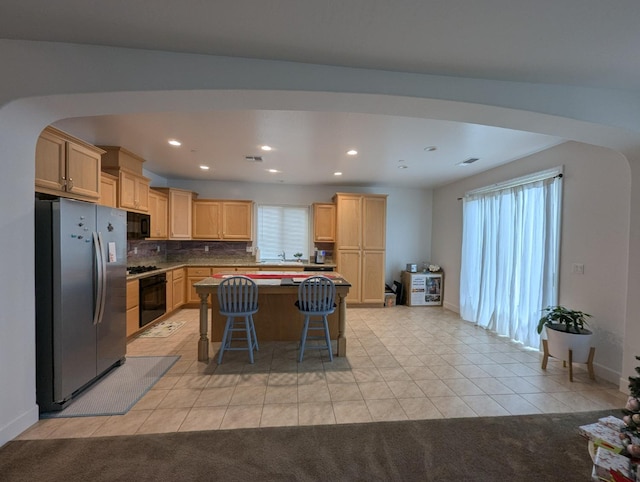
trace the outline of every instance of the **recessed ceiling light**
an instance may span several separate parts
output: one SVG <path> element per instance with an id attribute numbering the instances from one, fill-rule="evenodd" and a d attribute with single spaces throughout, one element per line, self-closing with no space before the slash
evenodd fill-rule
<path id="1" fill-rule="evenodd" d="M 271 151 L 272 149 L 273 148 L 267 145 L 263 145 L 262 147 L 261 145 L 261 149 L 264 151 Z"/>
<path id="2" fill-rule="evenodd" d="M 209 170 L 210 168 L 209 166 L 205 165 L 201 165 L 199 166 L 201 170 Z"/>
<path id="3" fill-rule="evenodd" d="M 266 170 L 270 173 L 279 173 L 280 171 L 276 169 L 268 169 Z"/>
<path id="4" fill-rule="evenodd" d="M 459 166 L 467 166 L 478 161 L 480 159 L 478 158 L 470 158 L 457 164 Z"/>
<path id="5" fill-rule="evenodd" d="M 398 169 L 407 169 L 408 167 L 407 165 L 401 164 L 402 165 L 398 165 Z"/>
<path id="6" fill-rule="evenodd" d="M 436 150 L 438 148 L 435 146 L 428 146 L 424 148 L 424 151 L 431 152 Z"/>
<path id="7" fill-rule="evenodd" d="M 172 139 L 168 141 L 169 144 L 173 146 L 177 147 L 181 146 L 181 142 L 177 140 L 173 139 Z"/>
<path id="8" fill-rule="evenodd" d="M 358 151 L 356 150 L 352 149 L 348 151 L 347 150 L 347 155 L 354 156 L 358 154 Z"/>
<path id="9" fill-rule="evenodd" d="M 334 172 L 334 176 L 341 176 L 342 174 L 342 172 Z"/>

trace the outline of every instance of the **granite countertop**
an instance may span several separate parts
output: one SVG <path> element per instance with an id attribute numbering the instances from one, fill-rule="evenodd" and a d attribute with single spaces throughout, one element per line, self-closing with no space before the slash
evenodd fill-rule
<path id="1" fill-rule="evenodd" d="M 284 263 L 272 262 L 228 262 L 200 261 L 196 261 L 169 263 L 156 263 L 158 269 L 137 274 L 127 274 L 127 280 L 133 280 L 147 277 L 162 273 L 176 269 L 188 267 L 215 267 L 244 268 L 250 269 L 254 268 L 271 268 L 275 271 L 283 267 L 300 266 L 304 269 L 315 268 L 336 268 L 336 264 L 332 263 L 321 264 L 305 262 L 300 263 L 296 262 L 288 262 Z"/>

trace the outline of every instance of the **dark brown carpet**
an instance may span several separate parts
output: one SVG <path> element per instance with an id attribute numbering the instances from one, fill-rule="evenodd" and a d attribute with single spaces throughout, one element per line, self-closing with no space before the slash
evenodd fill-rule
<path id="1" fill-rule="evenodd" d="M 621 416 L 618 410 L 568 414 L 410 421 L 324 426 L 271 428 L 92 438 L 10 442 L 0 449 L 0 480 L 7 481 L 251 481 L 255 480 L 312 481 L 420 481 L 589 481 L 592 465 L 585 440 L 578 434 L 577 427 L 607 415 Z"/>

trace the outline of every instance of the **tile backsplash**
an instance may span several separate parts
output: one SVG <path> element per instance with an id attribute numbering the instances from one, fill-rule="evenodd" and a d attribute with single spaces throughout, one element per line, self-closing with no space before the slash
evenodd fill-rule
<path id="1" fill-rule="evenodd" d="M 150 240 L 128 240 L 127 245 L 127 264 L 131 266 L 144 265 L 155 265 L 164 263 L 197 262 L 203 262 L 208 263 L 212 262 L 231 263 L 253 262 L 255 258 L 251 253 L 247 253 L 246 249 L 251 243 L 239 242 L 185 241 L 161 240 L 154 241 Z"/>

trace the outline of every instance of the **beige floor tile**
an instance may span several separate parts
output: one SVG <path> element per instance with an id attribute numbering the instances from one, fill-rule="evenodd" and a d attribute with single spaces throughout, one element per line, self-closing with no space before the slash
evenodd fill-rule
<path id="1" fill-rule="evenodd" d="M 171 409 L 157 409 L 152 412 L 136 432 L 137 434 L 154 433 L 162 433 L 177 432 L 191 409 L 187 408 L 173 408 Z"/>
<path id="2" fill-rule="evenodd" d="M 336 420 L 336 423 L 340 424 L 349 423 L 358 423 L 371 422 L 372 420 L 370 413 L 364 400 L 358 401 L 347 401 L 333 402 L 333 408 Z"/>
<path id="3" fill-rule="evenodd" d="M 542 389 L 530 383 L 526 379 L 516 376 L 512 376 L 510 377 L 497 377 L 496 379 L 515 393 L 521 394 L 530 393 L 540 393 Z"/>
<path id="4" fill-rule="evenodd" d="M 105 421 L 93 434 L 93 436 L 106 436 L 129 435 L 135 434 L 138 430 L 151 414 L 154 410 L 139 410 L 135 411 L 130 411 L 124 415 L 120 415 L 107 417 Z"/>
<path id="5" fill-rule="evenodd" d="M 355 383 L 355 378 L 350 370 L 342 370 L 340 371 L 329 371 L 325 373 L 326 381 L 328 383 L 334 383 L 332 384 L 341 383 Z"/>
<path id="6" fill-rule="evenodd" d="M 209 430 L 215 430 L 219 429 L 226 412 L 226 407 L 195 407 L 191 409 L 181 425 L 179 429 L 179 432 Z"/>
<path id="7" fill-rule="evenodd" d="M 242 373 L 239 377 L 237 383 L 237 387 L 244 386 L 267 386 L 269 378 L 270 373 Z"/>
<path id="8" fill-rule="evenodd" d="M 393 368 L 400 367 L 400 365 L 394 356 L 390 355 L 375 355 L 370 357 L 375 367 L 380 368 Z"/>
<path id="9" fill-rule="evenodd" d="M 299 403 L 298 407 L 299 425 L 318 425 L 335 424 L 336 421 L 333 409 L 333 404 L 330 402 L 314 402 L 310 403 Z"/>
<path id="10" fill-rule="evenodd" d="M 370 399 L 369 400 L 365 400 L 373 421 L 389 421 L 405 420 L 409 419 L 397 399 Z"/>
<path id="11" fill-rule="evenodd" d="M 298 426 L 298 403 L 283 403 L 281 404 L 265 404 L 262 409 L 262 413 L 260 423 L 260 427 L 279 426 Z"/>
<path id="12" fill-rule="evenodd" d="M 470 380 L 465 378 L 461 379 L 452 379 L 442 380 L 446 386 L 448 386 L 456 395 L 460 396 L 483 395 L 484 393 L 481 389 Z"/>
<path id="13" fill-rule="evenodd" d="M 313 402 L 327 402 L 331 401 L 331 398 L 327 383 L 323 382 L 318 383 L 298 385 L 298 403 Z"/>
<path id="14" fill-rule="evenodd" d="M 171 376 L 165 375 L 153 385 L 152 389 L 169 389 L 173 388 L 180 378 L 180 375 L 176 376 Z"/>
<path id="15" fill-rule="evenodd" d="M 170 390 L 158 405 L 157 409 L 180 408 L 188 408 L 192 407 L 199 396 L 202 390 L 198 389 L 188 389 L 174 389 Z"/>
<path id="16" fill-rule="evenodd" d="M 370 382 L 384 381 L 384 379 L 377 368 L 353 368 L 352 373 L 357 383 Z"/>
<path id="17" fill-rule="evenodd" d="M 442 413 L 444 418 L 476 417 L 477 415 L 470 406 L 466 404 L 461 398 L 456 396 L 457 397 L 430 397 L 431 402 L 433 403 L 440 413 Z"/>
<path id="18" fill-rule="evenodd" d="M 264 403 L 269 404 L 297 403 L 298 399 L 298 389 L 297 385 L 282 386 L 278 385 L 271 385 L 267 387 Z"/>
<path id="19" fill-rule="evenodd" d="M 395 368 L 379 368 L 378 370 L 384 380 L 388 382 L 393 381 L 411 381 L 411 378 L 405 369 L 401 367 Z"/>
<path id="20" fill-rule="evenodd" d="M 519 395 L 515 394 L 492 394 L 491 397 L 503 407 L 512 415 L 519 415 L 541 413 L 541 410 Z"/>
<path id="21" fill-rule="evenodd" d="M 543 393 L 524 393 L 519 395 L 537 408 L 543 413 L 569 413 L 574 411 L 574 408 L 561 402 L 555 398 Z"/>
<path id="22" fill-rule="evenodd" d="M 590 379 L 583 365 L 574 364 L 574 383 L 568 381 L 568 371 L 559 360 L 551 359 L 546 370 L 542 370 L 540 353 L 496 337 L 491 333 L 460 320 L 458 315 L 444 309 L 397 309 L 377 308 L 350 309 L 346 335 L 349 340 L 348 357 L 337 357 L 330 363 L 325 350 L 309 350 L 302 363 L 297 363 L 298 351 L 297 342 L 262 342 L 254 364 L 249 364 L 246 352 L 226 352 L 224 363 L 218 366 L 215 354 L 207 364 L 196 360 L 199 329 L 197 309 L 181 310 L 173 316 L 189 320 L 176 334 L 166 339 L 134 339 L 128 343 L 127 356 L 156 356 L 178 354 L 182 357 L 125 416 L 54 419 L 42 420 L 20 435 L 20 439 L 97 436 L 293 424 L 305 425 L 366 422 L 374 420 L 419 419 L 471 416 L 501 416 L 514 413 L 558 413 L 578 410 L 621 409 L 627 400 L 615 383 Z M 217 353 L 220 343 L 210 343 L 211 354 Z"/>
<path id="23" fill-rule="evenodd" d="M 156 390 L 152 389 L 145 394 L 132 408 L 131 410 L 150 410 L 156 409 L 162 400 L 166 397 L 170 390 Z"/>
<path id="24" fill-rule="evenodd" d="M 415 420 L 426 419 L 439 419 L 444 417 L 429 398 L 411 398 L 409 399 L 399 399 L 398 401 L 407 415 L 409 419 Z"/>
<path id="25" fill-rule="evenodd" d="M 359 388 L 363 398 L 366 400 L 375 399 L 391 399 L 395 398 L 393 393 L 388 386 L 386 382 L 382 381 L 378 381 L 376 382 L 362 382 L 358 383 Z"/>
<path id="26" fill-rule="evenodd" d="M 424 393 L 417 384 L 413 381 L 388 381 L 387 383 L 390 389 L 393 393 L 396 398 L 419 398 L 426 397 Z"/>
<path id="27" fill-rule="evenodd" d="M 226 411 L 222 422 L 219 429 L 250 428 L 256 428 L 260 426 L 260 421 L 262 413 L 262 405 L 238 405 L 234 406 L 229 406 Z"/>
<path id="28" fill-rule="evenodd" d="M 329 392 L 331 397 L 331 401 L 336 402 L 340 401 L 361 400 L 363 399 L 362 393 L 360 392 L 358 384 L 354 382 L 355 383 L 329 383 L 328 386 Z"/>
<path id="29" fill-rule="evenodd" d="M 203 389 L 207 385 L 210 380 L 211 375 L 191 374 L 187 373 L 179 377 L 172 389 Z"/>
<path id="30" fill-rule="evenodd" d="M 263 405 L 267 386 L 257 385 L 249 385 L 247 386 L 237 386 L 235 389 L 229 404 L 232 405 L 256 405 L 254 404 Z"/>
<path id="31" fill-rule="evenodd" d="M 441 379 L 465 378 L 463 377 L 465 376 L 456 369 L 452 366 L 448 365 L 437 365 L 429 368 Z"/>
<path id="32" fill-rule="evenodd" d="M 457 395 L 443 380 L 437 379 L 432 379 L 430 380 L 416 380 L 415 384 L 416 383 L 427 397 L 453 397 Z"/>
<path id="33" fill-rule="evenodd" d="M 479 416 L 502 416 L 511 415 L 508 411 L 488 395 L 483 394 L 481 395 L 475 395 L 461 396 L 460 398 Z"/>
<path id="34" fill-rule="evenodd" d="M 474 384 L 481 388 L 483 392 L 490 395 L 499 394 L 512 394 L 515 392 L 494 378 L 479 378 L 473 380 Z"/>
<path id="35" fill-rule="evenodd" d="M 82 438 L 91 436 L 105 423 L 108 417 L 76 417 L 65 419 L 65 422 L 59 425 L 47 438 L 51 439 L 60 438 Z"/>
<path id="36" fill-rule="evenodd" d="M 234 391 L 234 387 L 222 387 L 220 388 L 207 388 L 201 391 L 198 397 L 195 401 L 193 405 L 194 408 L 198 407 L 202 407 L 225 406 L 229 404 Z"/>
<path id="37" fill-rule="evenodd" d="M 235 387 L 239 379 L 240 374 L 235 373 L 231 374 L 227 373 L 220 373 L 216 372 L 210 379 L 205 388 Z"/>
<path id="38" fill-rule="evenodd" d="M 270 372 L 268 380 L 268 386 L 297 386 L 298 382 L 298 374 L 290 372 L 281 373 L 275 372 Z"/>

